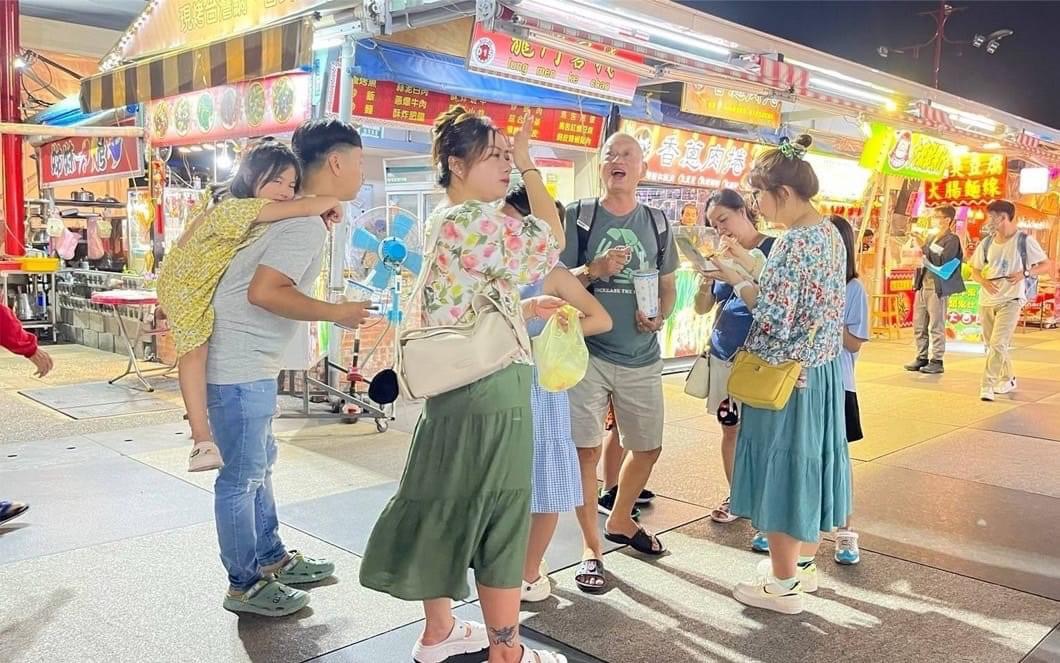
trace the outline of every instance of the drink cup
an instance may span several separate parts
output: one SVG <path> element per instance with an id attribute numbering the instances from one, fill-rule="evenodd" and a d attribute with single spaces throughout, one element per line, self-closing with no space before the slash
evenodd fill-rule
<path id="1" fill-rule="evenodd" d="M 656 318 L 659 314 L 659 272 L 656 268 L 648 270 L 640 270 L 633 273 L 633 282 L 638 309 L 648 318 Z"/>

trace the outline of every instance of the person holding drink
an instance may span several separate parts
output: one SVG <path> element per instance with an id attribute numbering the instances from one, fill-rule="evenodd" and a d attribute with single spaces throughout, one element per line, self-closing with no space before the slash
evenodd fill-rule
<path id="1" fill-rule="evenodd" d="M 591 581 L 595 588 L 603 589 L 604 575 L 596 518 L 596 469 L 600 456 L 609 404 L 613 405 L 622 446 L 630 452 L 622 464 L 613 508 L 605 524 L 605 538 L 650 555 L 661 555 L 665 550 L 660 540 L 637 524 L 631 515 L 661 451 L 663 426 L 662 362 L 657 334 L 672 311 L 676 298 L 675 271 L 678 265 L 676 247 L 665 215 L 638 202 L 635 193 L 647 170 L 642 149 L 635 137 L 617 132 L 604 145 L 601 177 L 605 192 L 601 198 L 584 200 L 568 205 L 566 216 L 567 245 L 560 260 L 585 282 L 613 320 L 613 330 L 586 339 L 591 361 L 585 378 L 570 391 L 573 434 L 578 449 L 585 500 L 577 511 L 585 542 L 584 560 L 576 575 L 580 587 Z"/>

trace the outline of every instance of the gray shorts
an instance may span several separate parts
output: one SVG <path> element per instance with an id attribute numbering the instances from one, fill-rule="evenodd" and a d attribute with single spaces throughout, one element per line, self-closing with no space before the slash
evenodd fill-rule
<path id="1" fill-rule="evenodd" d="M 588 369 L 583 380 L 569 391 L 573 438 L 577 448 L 595 448 L 602 444 L 605 432 L 604 428 L 609 402 L 613 402 L 616 421 L 621 438 L 621 445 L 628 450 L 641 452 L 656 450 L 662 446 L 664 402 L 662 382 L 662 360 L 646 367 L 632 368 L 617 365 L 590 355 Z"/>

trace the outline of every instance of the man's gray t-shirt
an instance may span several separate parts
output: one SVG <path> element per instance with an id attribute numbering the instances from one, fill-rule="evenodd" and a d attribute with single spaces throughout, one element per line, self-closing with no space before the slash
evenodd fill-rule
<path id="1" fill-rule="evenodd" d="M 623 216 L 615 216 L 601 205 L 597 206 L 586 249 L 586 260 L 591 260 L 618 246 L 629 246 L 632 250 L 632 258 L 623 271 L 606 281 L 598 281 L 593 284 L 594 295 L 613 319 L 612 331 L 586 338 L 587 347 L 592 355 L 617 365 L 634 368 L 648 366 L 660 359 L 660 349 L 656 333 L 642 333 L 637 329 L 635 315 L 637 307 L 631 274 L 642 269 L 655 269 L 659 267 L 659 250 L 663 253 L 660 275 L 672 274 L 678 267 L 677 251 L 672 232 L 666 235 L 669 239 L 668 246 L 659 247 L 661 241 L 655 222 L 646 206 L 639 204 L 632 212 Z M 567 206 L 565 218 L 566 234 L 566 246 L 561 256 L 561 262 L 569 268 L 579 267 L 577 225 L 580 201 Z M 663 223 L 667 222 L 659 210 L 656 214 Z"/>
<path id="2" fill-rule="evenodd" d="M 248 302 L 249 286 L 258 266 L 262 265 L 277 270 L 291 279 L 302 293 L 308 294 L 319 276 L 328 232 L 318 216 L 291 219 L 271 224 L 261 237 L 238 252 L 220 282 L 213 298 L 215 322 L 208 349 L 207 382 L 211 384 L 237 384 L 276 378 L 280 371 L 283 353 L 303 322 L 280 317 Z"/>

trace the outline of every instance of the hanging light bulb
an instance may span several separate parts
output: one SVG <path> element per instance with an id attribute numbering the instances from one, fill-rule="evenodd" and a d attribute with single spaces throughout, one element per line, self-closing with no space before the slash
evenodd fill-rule
<path id="1" fill-rule="evenodd" d="M 222 170 L 227 171 L 231 168 L 233 163 L 231 155 L 229 153 L 227 143 L 220 153 L 215 156 L 215 164 L 218 170 Z"/>

